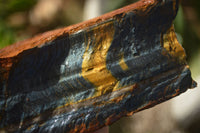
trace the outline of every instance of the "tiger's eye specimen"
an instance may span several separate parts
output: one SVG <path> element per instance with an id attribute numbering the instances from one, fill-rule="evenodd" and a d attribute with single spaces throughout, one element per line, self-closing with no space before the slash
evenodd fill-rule
<path id="1" fill-rule="evenodd" d="M 15 132 L 66 132 L 75 133 L 92 132 L 106 125 L 110 125 L 121 117 L 131 115 L 136 112 L 146 109 L 178 95 L 184 92 L 189 88 L 195 87 L 196 83 L 192 80 L 190 71 L 186 61 L 186 56 L 184 50 L 177 40 L 173 25 L 173 21 L 176 15 L 178 8 L 179 0 L 141 0 L 141 1 L 88 21 L 60 29 L 48 32 L 35 37 L 12 45 L 0 50 L 0 131 Z"/>

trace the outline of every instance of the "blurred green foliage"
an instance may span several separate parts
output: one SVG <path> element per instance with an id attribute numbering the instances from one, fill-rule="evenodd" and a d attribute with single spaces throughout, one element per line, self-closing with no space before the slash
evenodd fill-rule
<path id="1" fill-rule="evenodd" d="M 181 7 L 180 5 L 179 10 L 174 23 L 175 24 L 176 32 L 180 32 L 178 33 L 182 34 L 184 33 L 185 22 L 184 21 L 184 14 L 182 6 Z"/>
<path id="2" fill-rule="evenodd" d="M 0 48 L 2 48 L 6 46 L 7 45 L 14 43 L 15 39 L 15 36 L 13 30 L 7 26 L 6 25 L 4 22 L 0 21 Z"/>
<path id="3" fill-rule="evenodd" d="M 24 12 L 29 10 L 36 4 L 37 0 L 0 0 L 0 48 L 2 48 L 6 46 L 15 42 L 16 38 L 16 34 L 14 29 L 8 25 L 7 24 L 7 18 L 12 14 L 18 12 Z"/>
<path id="4" fill-rule="evenodd" d="M 133 3 L 139 1 L 137 0 L 108 0 L 108 2 L 104 5 L 103 10 L 104 11 L 106 11 L 103 13 L 110 12 L 111 11 L 122 7 Z"/>
<path id="5" fill-rule="evenodd" d="M 36 4 L 37 0 L 0 0 L 0 19 L 4 19 L 14 12 L 25 11 L 29 10 L 31 8 Z"/>
<path id="6" fill-rule="evenodd" d="M 178 13 L 176 17 L 175 22 L 174 21 L 176 31 L 181 37 L 182 38 L 180 42 L 186 50 L 187 56 L 189 61 L 194 55 L 195 57 L 196 52 L 198 52 L 198 51 L 200 47 L 199 48 L 200 44 L 199 46 L 200 39 L 199 39 L 197 34 L 195 30 L 197 29 L 192 29 L 195 27 L 192 27 L 192 23 L 186 20 L 182 6 L 180 6 Z M 200 12 L 199 13 L 200 15 Z"/>
<path id="7" fill-rule="evenodd" d="M 200 1 L 198 0 L 190 0 L 190 3 L 189 4 L 195 8 L 197 15 L 198 13 L 198 18 L 200 18 L 200 7 L 199 9 L 200 5 Z M 187 4 L 187 2 L 184 3 Z M 183 0 L 185 1 L 187 0 Z"/>

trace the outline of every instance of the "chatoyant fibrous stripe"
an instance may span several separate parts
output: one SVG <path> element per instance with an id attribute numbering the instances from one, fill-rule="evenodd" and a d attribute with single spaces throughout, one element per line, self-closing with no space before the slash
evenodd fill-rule
<path id="1" fill-rule="evenodd" d="M 192 80 L 190 71 L 186 61 L 186 56 L 184 50 L 177 40 L 174 29 L 172 24 L 178 9 L 178 0 L 168 0 L 164 1 L 160 0 L 143 0 L 135 4 L 123 8 L 86 22 L 81 23 L 70 27 L 46 33 L 32 39 L 18 43 L 4 49 L 0 50 L 0 131 L 5 130 L 9 132 L 90 132 L 107 125 L 111 124 L 123 116 L 127 116 L 144 109 L 148 108 L 182 93 L 195 86 L 195 82 Z M 12 52 L 16 48 L 17 50 Z"/>

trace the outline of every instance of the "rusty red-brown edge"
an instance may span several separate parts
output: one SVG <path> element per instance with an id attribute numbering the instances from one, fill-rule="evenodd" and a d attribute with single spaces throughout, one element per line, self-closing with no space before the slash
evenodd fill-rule
<path id="1" fill-rule="evenodd" d="M 119 9 L 103 15 L 90 20 L 86 21 L 73 25 L 69 26 L 65 28 L 58 29 L 51 31 L 46 32 L 38 35 L 32 38 L 19 42 L 16 43 L 0 50 L 0 58 L 4 58 L 16 56 L 17 55 L 23 51 L 29 49 L 36 47 L 38 47 L 48 42 L 50 42 L 67 33 L 69 35 L 74 33 L 82 29 L 84 29 L 88 27 L 102 22 L 111 18 L 112 18 L 118 14 L 125 13 L 134 10 L 145 10 L 145 7 L 155 4 L 160 0 L 142 0 L 140 1 L 135 3 Z"/>
<path id="2" fill-rule="evenodd" d="M 67 33 L 69 35 L 74 33 L 82 29 L 84 29 L 90 26 L 100 23 L 113 17 L 117 15 L 118 14 L 125 13 L 134 10 L 141 10 L 145 9 L 145 7 L 155 4 L 159 1 L 157 0 L 151 0 L 145 1 L 147 0 L 142 0 L 138 2 L 125 7 L 106 14 L 96 18 L 77 24 L 64 28 L 59 29 L 47 32 L 36 36 L 30 39 L 16 43 L 0 50 L 0 58 L 4 58 L 13 57 L 17 55 L 23 51 L 29 49 L 36 47 L 39 47 L 44 44 L 52 41 Z M 130 113 L 129 115 L 131 115 L 136 112 L 149 108 L 161 102 L 162 100 L 158 101 L 152 101 L 152 103 L 150 103 L 142 108 Z M 119 116 L 119 118 L 114 117 L 110 116 L 110 117 L 105 125 L 108 125 L 120 118 L 120 114 Z M 178 95 L 179 93 L 177 92 L 174 96 Z M 126 114 L 121 114 L 123 116 Z M 91 129 L 88 131 L 92 131 Z"/>

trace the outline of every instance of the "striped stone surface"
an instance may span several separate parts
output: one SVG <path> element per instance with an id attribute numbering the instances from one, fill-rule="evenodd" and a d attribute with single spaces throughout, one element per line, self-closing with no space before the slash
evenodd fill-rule
<path id="1" fill-rule="evenodd" d="M 180 94 L 184 92 L 189 88 L 193 88 L 196 84 L 192 79 L 189 67 L 186 62 L 186 56 L 184 50 L 177 40 L 174 30 L 173 21 L 176 15 L 178 8 L 178 0 L 142 0 L 136 3 L 96 18 L 85 22 L 45 33 L 30 39 L 12 45 L 0 50 L 0 131 L 15 132 L 68 132 L 73 133 L 78 132 L 92 132 L 106 125 L 110 125 L 121 117 L 131 115 L 136 112 L 153 106 Z"/>

